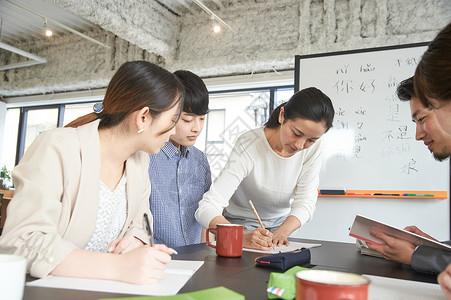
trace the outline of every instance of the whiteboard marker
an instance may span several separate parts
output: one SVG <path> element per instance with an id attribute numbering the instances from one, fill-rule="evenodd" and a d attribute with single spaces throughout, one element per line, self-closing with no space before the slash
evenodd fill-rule
<path id="1" fill-rule="evenodd" d="M 348 193 L 345 195 L 365 195 L 370 196 L 373 194 L 365 193 Z"/>

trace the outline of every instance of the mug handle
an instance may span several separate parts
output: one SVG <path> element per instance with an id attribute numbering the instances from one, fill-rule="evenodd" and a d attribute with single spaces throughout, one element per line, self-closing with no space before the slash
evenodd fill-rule
<path id="1" fill-rule="evenodd" d="M 217 228 L 208 228 L 206 231 L 206 241 L 207 245 L 213 248 L 216 248 L 216 246 L 210 243 L 209 238 L 209 232 L 210 230 L 214 230 Z"/>

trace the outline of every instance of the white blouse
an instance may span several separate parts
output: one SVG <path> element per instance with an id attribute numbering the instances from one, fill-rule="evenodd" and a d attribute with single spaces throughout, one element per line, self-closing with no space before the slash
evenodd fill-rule
<path id="1" fill-rule="evenodd" d="M 225 166 L 208 191 L 204 195 L 195 214 L 196 219 L 206 229 L 213 217 L 222 215 L 224 208 L 230 217 L 251 220 L 255 220 L 255 215 L 248 202 L 251 199 L 262 221 L 267 221 L 278 218 L 287 217 L 291 215 L 297 218 L 303 225 L 312 218 L 316 205 L 318 194 L 319 176 L 322 160 L 322 140 L 320 139 L 310 147 L 300 151 L 290 157 L 283 157 L 277 154 L 271 147 L 264 133 L 264 128 L 260 127 L 249 131 L 243 134 L 238 138 Z"/>
<path id="2" fill-rule="evenodd" d="M 126 220 L 127 214 L 126 176 L 123 176 L 116 188 L 112 192 L 100 179 L 99 204 L 96 225 L 94 232 L 87 244 L 84 250 L 104 252 L 107 252 L 109 244 L 118 237 L 124 226 Z"/>

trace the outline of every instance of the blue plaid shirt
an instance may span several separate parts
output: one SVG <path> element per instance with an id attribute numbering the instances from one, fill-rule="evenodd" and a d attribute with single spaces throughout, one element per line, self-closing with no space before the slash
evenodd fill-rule
<path id="1" fill-rule="evenodd" d="M 187 147 L 183 147 L 181 152 L 169 141 L 161 150 L 157 155 L 150 155 L 149 173 L 151 184 L 150 207 L 153 216 L 154 234 L 155 242 L 164 244 L 170 247 L 175 247 L 198 243 L 200 243 L 201 233 L 201 226 L 196 220 L 194 215 L 200 201 L 203 197 L 204 193 L 209 190 L 211 183 L 211 174 L 209 165 L 204 153 L 193 146 Z"/>

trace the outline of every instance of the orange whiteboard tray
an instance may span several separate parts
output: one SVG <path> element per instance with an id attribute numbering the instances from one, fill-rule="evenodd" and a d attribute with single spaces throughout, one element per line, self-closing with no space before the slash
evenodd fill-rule
<path id="1" fill-rule="evenodd" d="M 430 191 L 418 190 L 414 191 L 410 190 L 409 191 L 403 190 L 346 190 L 346 195 L 327 195 L 321 194 L 318 189 L 319 196 L 324 197 L 355 197 L 386 198 L 406 198 L 404 199 L 413 198 L 436 199 L 448 199 L 448 191 Z"/>

